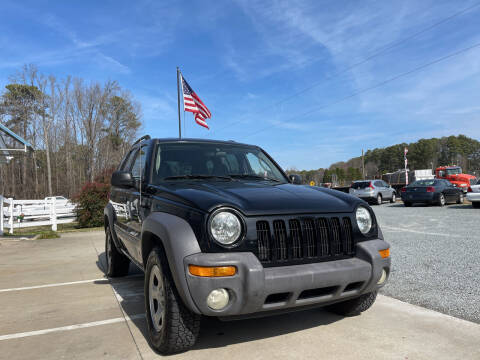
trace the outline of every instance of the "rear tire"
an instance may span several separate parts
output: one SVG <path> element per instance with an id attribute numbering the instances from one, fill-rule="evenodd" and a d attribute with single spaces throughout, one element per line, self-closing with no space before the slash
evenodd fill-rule
<path id="1" fill-rule="evenodd" d="M 382 203 L 382 196 L 379 194 L 378 193 L 376 200 L 376 205 L 381 205 Z"/>
<path id="2" fill-rule="evenodd" d="M 393 193 L 391 199 L 390 198 L 390 203 L 395 203 L 396 201 L 396 195 L 397 194 Z"/>
<path id="3" fill-rule="evenodd" d="M 201 316 L 192 312 L 184 305 L 177 292 L 168 270 L 168 265 L 162 261 L 160 249 L 156 248 L 151 251 L 147 261 L 144 286 L 146 315 L 149 341 L 154 350 L 163 355 L 171 354 L 181 352 L 187 350 L 195 344 L 199 333 Z"/>
<path id="4" fill-rule="evenodd" d="M 441 207 L 445 206 L 446 202 L 445 199 L 445 197 L 442 192 L 439 197 L 438 204 Z"/>
<path id="5" fill-rule="evenodd" d="M 105 252 L 107 265 L 106 268 L 106 275 L 109 277 L 118 277 L 127 275 L 128 273 L 130 261 L 127 257 L 118 250 L 116 246 L 109 226 L 107 226 L 105 231 L 106 235 L 105 246 Z"/>
<path id="6" fill-rule="evenodd" d="M 376 291 L 359 296 L 360 297 L 338 303 L 331 305 L 326 307 L 327 310 L 342 316 L 353 316 L 358 315 L 363 312 L 369 309 L 374 303 L 377 295 L 377 291 Z"/>
<path id="7" fill-rule="evenodd" d="M 404 202 L 404 206 L 407 207 L 411 207 L 412 205 L 412 203 L 408 202 Z"/>
<path id="8" fill-rule="evenodd" d="M 472 207 L 475 208 L 480 208 L 480 202 L 472 202 Z"/>
<path id="9" fill-rule="evenodd" d="M 457 201 L 457 204 L 463 204 L 464 202 L 464 197 L 463 193 L 460 193 Z"/>

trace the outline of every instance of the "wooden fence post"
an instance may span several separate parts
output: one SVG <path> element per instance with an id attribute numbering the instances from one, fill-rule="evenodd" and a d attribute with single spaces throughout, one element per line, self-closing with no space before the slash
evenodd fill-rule
<path id="1" fill-rule="evenodd" d="M 57 231 L 57 222 L 56 205 L 56 197 L 54 197 L 53 196 L 51 205 L 52 207 L 52 219 L 51 217 L 52 225 L 52 231 Z"/>
<path id="2" fill-rule="evenodd" d="M 9 223 L 10 227 L 9 232 L 11 234 L 13 234 L 14 216 L 13 218 L 14 206 L 14 202 L 13 198 L 9 198 L 10 206 L 10 216 Z"/>

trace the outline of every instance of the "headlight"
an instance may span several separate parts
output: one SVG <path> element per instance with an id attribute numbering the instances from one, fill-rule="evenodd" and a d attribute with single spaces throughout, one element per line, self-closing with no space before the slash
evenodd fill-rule
<path id="1" fill-rule="evenodd" d="M 359 206 L 356 211 L 356 219 L 358 226 L 360 230 L 363 234 L 366 234 L 371 230 L 372 226 L 372 218 L 369 211 L 365 208 L 365 207 Z"/>
<path id="2" fill-rule="evenodd" d="M 241 237 L 242 233 L 242 227 L 241 222 L 238 216 L 233 213 L 229 211 L 221 211 L 213 215 L 213 216 L 210 220 L 210 232 L 213 238 L 218 242 L 223 245 L 230 245 L 236 242 Z"/>

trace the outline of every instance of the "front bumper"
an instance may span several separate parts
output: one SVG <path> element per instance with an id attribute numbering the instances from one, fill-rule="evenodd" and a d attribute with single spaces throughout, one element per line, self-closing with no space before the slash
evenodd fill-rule
<path id="1" fill-rule="evenodd" d="M 390 258 L 383 259 L 377 251 L 389 248 L 388 243 L 378 239 L 356 243 L 356 257 L 348 259 L 326 262 L 280 267 L 264 268 L 255 255 L 251 253 L 200 253 L 188 256 L 184 260 L 184 267 L 190 295 L 199 311 L 204 315 L 225 317 L 275 311 L 315 305 L 322 306 L 354 297 L 373 291 L 384 285 L 376 285 L 384 269 L 389 275 L 391 263 Z M 194 276 L 189 273 L 188 264 L 203 266 L 222 266 L 233 265 L 237 267 L 237 272 L 235 276 L 211 278 Z M 230 296 L 230 302 L 223 310 L 211 310 L 206 303 L 206 298 L 211 291 L 220 288 L 228 289 Z"/>

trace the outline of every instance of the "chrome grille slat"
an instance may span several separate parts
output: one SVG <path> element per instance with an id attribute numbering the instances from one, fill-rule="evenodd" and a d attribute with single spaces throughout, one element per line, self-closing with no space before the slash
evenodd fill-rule
<path id="1" fill-rule="evenodd" d="M 295 219 L 290 219 L 289 222 L 290 234 L 292 250 L 292 258 L 297 259 L 302 258 L 303 249 L 302 248 L 302 236 L 301 232 L 300 223 L 299 221 Z"/>
<path id="2" fill-rule="evenodd" d="M 283 264 L 288 263 L 288 261 L 313 261 L 317 258 L 321 261 L 326 261 L 349 257 L 353 256 L 355 252 L 351 219 L 348 217 L 317 217 L 310 216 L 300 218 L 287 220 L 275 219 L 269 221 L 265 220 L 260 220 L 256 222 L 258 247 L 257 255 L 260 261 L 267 264 L 275 265 L 276 263 Z"/>
<path id="3" fill-rule="evenodd" d="M 258 221 L 256 225 L 257 229 L 258 254 L 258 256 L 260 261 L 267 261 L 271 258 L 270 251 L 270 232 L 269 225 L 267 221 Z"/>
<path id="4" fill-rule="evenodd" d="M 351 222 L 350 218 L 346 217 L 345 216 L 342 220 L 343 224 L 344 237 L 343 238 L 344 249 L 345 253 L 350 254 L 353 252 L 353 245 L 351 241 L 350 240 L 352 237 L 352 231 Z"/>
<path id="5" fill-rule="evenodd" d="M 312 257 L 316 256 L 316 237 L 314 225 L 314 220 L 310 218 L 306 218 L 308 219 L 304 219 L 303 223 L 304 231 L 304 239 L 306 247 L 306 256 L 308 257 Z"/>
<path id="6" fill-rule="evenodd" d="M 320 219 L 316 219 L 317 230 L 319 235 L 319 244 L 320 242 L 319 251 L 319 256 L 325 257 L 324 256 L 329 256 L 329 243 L 328 228 L 327 219 L 323 218 L 318 218 Z"/>
<path id="7" fill-rule="evenodd" d="M 276 260 L 285 260 L 288 258 L 287 245 L 287 236 L 286 231 L 285 224 L 283 220 L 276 220 L 273 222 L 274 236 L 274 241 L 275 247 L 274 245 L 275 256 Z"/>
<path id="8" fill-rule="evenodd" d="M 332 238 L 331 245 L 332 251 L 332 255 L 339 255 L 341 252 L 341 238 L 340 227 L 340 223 L 338 218 L 332 218 L 330 219 L 331 225 Z"/>

